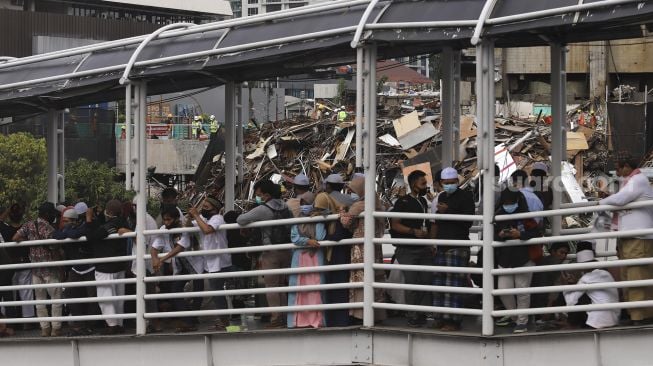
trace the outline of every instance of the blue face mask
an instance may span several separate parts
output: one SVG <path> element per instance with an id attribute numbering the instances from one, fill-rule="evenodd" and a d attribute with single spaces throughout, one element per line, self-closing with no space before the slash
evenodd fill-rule
<path id="1" fill-rule="evenodd" d="M 260 196 L 256 196 L 255 199 L 256 204 L 258 205 L 262 205 L 264 203 L 261 197 Z"/>
<path id="2" fill-rule="evenodd" d="M 313 208 L 313 206 L 311 205 L 301 205 L 300 207 L 300 211 L 302 215 L 307 216 L 312 212 Z"/>
<path id="3" fill-rule="evenodd" d="M 458 189 L 458 185 L 456 184 L 444 184 L 443 187 L 444 191 L 448 194 L 452 194 Z"/>
<path id="4" fill-rule="evenodd" d="M 518 207 L 518 203 L 513 203 L 515 204 L 503 205 L 502 206 L 503 208 L 506 213 L 510 214 L 514 213 L 517 209 Z"/>
<path id="5" fill-rule="evenodd" d="M 360 198 L 358 194 L 352 192 L 350 195 L 351 196 L 353 200 L 358 201 Z"/>

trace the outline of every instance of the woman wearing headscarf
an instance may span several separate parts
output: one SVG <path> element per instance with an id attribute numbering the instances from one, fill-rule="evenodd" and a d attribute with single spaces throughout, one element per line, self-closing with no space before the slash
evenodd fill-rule
<path id="1" fill-rule="evenodd" d="M 353 238 L 364 238 L 364 220 L 358 217 L 365 210 L 365 178 L 358 176 L 350 182 L 349 187 L 359 198 L 350 206 L 349 211 L 345 214 L 341 214 L 341 222 L 345 228 L 353 231 Z M 356 244 L 351 247 L 351 263 L 364 263 L 364 244 Z M 349 294 L 349 301 L 353 303 L 356 302 L 363 302 L 363 289 L 350 289 Z M 361 269 L 350 271 L 350 283 L 363 283 L 364 271 Z M 351 309 L 349 312 L 351 318 L 351 322 L 362 324 L 363 314 L 363 309 Z M 383 219 L 375 219 L 375 238 L 382 238 L 384 233 L 384 223 Z M 375 245 L 374 255 L 376 263 L 382 263 L 383 257 L 381 246 Z M 375 321 L 382 321 L 387 317 L 384 309 L 375 309 Z M 375 302 L 384 302 L 383 290 L 375 289 Z M 375 271 L 375 282 L 385 282 L 385 277 L 383 271 Z M 383 212 L 384 208 L 380 200 L 376 197 L 375 209 Z"/>
<path id="2" fill-rule="evenodd" d="M 315 197 L 314 208 L 320 215 L 325 216 L 338 213 L 342 208 L 332 196 L 325 192 L 321 192 Z M 349 264 L 351 259 L 349 247 L 345 246 L 337 246 L 333 247 L 328 247 L 325 251 L 325 262 L 329 265 L 336 265 Z M 325 240 L 332 241 L 339 241 L 345 239 L 351 238 L 351 233 L 338 221 L 333 221 L 325 223 L 326 229 L 326 235 Z M 349 325 L 349 314 L 347 309 L 326 310 L 327 327 L 341 327 Z M 347 289 L 339 289 L 333 290 L 325 291 L 325 299 L 327 304 L 340 304 L 349 302 L 349 294 Z M 329 271 L 325 276 L 326 283 L 330 284 L 341 283 L 348 283 L 350 274 L 348 270 L 341 270 L 339 271 Z"/>
<path id="3" fill-rule="evenodd" d="M 326 228 L 324 222 L 314 224 L 305 224 L 293 225 L 291 229 L 291 241 L 298 247 L 292 252 L 291 268 L 317 267 L 324 265 L 324 256 L 319 241 L 326 237 Z M 319 328 L 325 326 L 324 315 L 322 311 L 304 311 L 300 312 L 290 312 L 287 316 L 287 322 L 288 328 L 307 327 Z M 324 303 L 321 291 L 288 292 L 288 306 L 319 305 Z M 304 286 L 319 285 L 324 283 L 324 275 L 320 273 L 302 273 L 300 274 L 290 274 L 289 279 L 289 286 Z M 307 192 L 300 196 L 299 217 L 320 216 L 320 211 L 313 208 L 315 194 Z"/>

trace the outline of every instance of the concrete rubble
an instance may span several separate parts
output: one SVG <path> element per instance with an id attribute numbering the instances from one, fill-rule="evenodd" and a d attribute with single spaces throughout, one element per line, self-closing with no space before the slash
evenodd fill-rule
<path id="1" fill-rule="evenodd" d="M 347 119 L 341 122 L 336 119 L 337 113 L 321 114 L 251 126 L 245 132 L 244 172 L 243 183 L 236 190 L 236 204 L 245 210 L 253 204 L 253 183 L 261 179 L 269 178 L 278 183 L 284 183 L 286 195 L 291 195 L 292 178 L 302 172 L 310 177 L 314 189 L 319 190 L 323 178 L 332 173 L 340 173 L 347 181 L 355 172 L 355 118 L 351 112 L 354 108 L 350 106 Z M 439 100 L 421 100 L 417 103 L 379 106 L 377 125 L 377 178 L 380 196 L 388 203 L 405 192 L 404 177 L 412 170 L 418 168 L 434 174 L 441 168 L 441 134 L 440 115 L 430 119 L 430 106 L 439 108 Z M 504 181 L 515 169 L 530 170 L 533 163 L 540 161 L 550 163 L 551 117 L 529 116 L 529 118 L 496 118 L 496 161 L 502 172 L 501 177 Z M 568 122 L 574 129 L 567 134 L 568 171 L 576 177 L 576 185 L 582 176 L 604 176 L 608 153 L 605 128 L 602 118 L 595 118 L 588 103 L 569 113 Z M 476 179 L 479 175 L 476 153 L 477 124 L 473 115 L 462 115 L 460 126 L 459 160 L 456 165 L 466 187 L 476 188 Z M 198 188 L 219 197 L 224 197 L 224 157 L 221 153 L 214 156 L 210 165 L 210 176 L 204 182 L 198 179 Z M 581 196 L 597 196 L 596 187 L 582 185 L 573 189 L 582 190 Z M 568 202 L 579 199 L 575 194 L 567 198 Z M 587 122 L 578 123 L 581 115 Z"/>

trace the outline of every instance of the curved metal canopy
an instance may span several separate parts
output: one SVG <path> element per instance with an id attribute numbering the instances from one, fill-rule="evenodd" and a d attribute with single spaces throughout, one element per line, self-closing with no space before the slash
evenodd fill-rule
<path id="1" fill-rule="evenodd" d="M 130 74 L 130 80 L 147 79 L 149 94 L 165 93 L 221 84 L 229 80 L 242 81 L 296 74 L 327 66 L 355 62 L 355 52 L 350 46 L 358 28 L 362 36 L 358 45 L 373 42 L 378 45 L 379 59 L 437 52 L 444 46 L 459 48 L 470 47 L 474 34 L 494 39 L 498 48 L 542 45 L 552 41 L 565 43 L 640 37 L 644 28 L 653 23 L 653 0 L 573 0 L 428 0 L 408 1 L 342 0 L 329 3 L 286 11 L 195 26 L 189 29 L 166 31 L 143 47 Z M 15 116 L 52 108 L 62 108 L 124 98 L 124 90 L 119 84 L 119 80 L 135 50 L 147 35 L 52 53 L 11 60 L 0 64 L 0 116 Z"/>

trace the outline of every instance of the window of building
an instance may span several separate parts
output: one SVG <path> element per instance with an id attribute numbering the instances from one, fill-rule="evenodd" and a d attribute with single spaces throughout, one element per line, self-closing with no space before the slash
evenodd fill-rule
<path id="1" fill-rule="evenodd" d="M 258 4 L 259 2 L 259 0 L 248 0 L 248 4 Z"/>
<path id="2" fill-rule="evenodd" d="M 258 8 L 249 8 L 248 11 L 248 16 L 250 16 L 257 15 L 258 13 Z"/>
<path id="3" fill-rule="evenodd" d="M 277 4 L 273 5 L 267 5 L 266 8 L 266 12 L 270 12 L 279 11 L 281 10 L 281 4 Z"/>
<path id="4" fill-rule="evenodd" d="M 302 2 L 298 3 L 290 3 L 289 6 L 290 9 L 295 8 L 301 7 L 306 5 L 306 3 Z"/>

